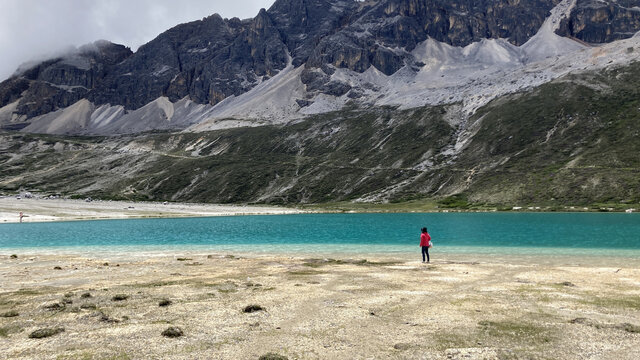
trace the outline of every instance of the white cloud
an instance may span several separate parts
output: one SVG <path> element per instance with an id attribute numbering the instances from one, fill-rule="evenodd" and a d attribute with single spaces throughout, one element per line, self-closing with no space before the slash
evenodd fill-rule
<path id="1" fill-rule="evenodd" d="M 186 0 L 182 1 L 166 0 L 1 0 L 0 19 L 0 80 L 9 77 L 21 63 L 40 58 L 70 46 L 79 46 L 96 40 L 103 39 L 128 46 L 135 50 L 141 45 L 151 40 L 164 31 L 178 24 L 203 18 L 217 12 L 227 18 L 233 17 L 246 18 L 254 17 L 262 7 L 268 8 L 275 0 Z"/>

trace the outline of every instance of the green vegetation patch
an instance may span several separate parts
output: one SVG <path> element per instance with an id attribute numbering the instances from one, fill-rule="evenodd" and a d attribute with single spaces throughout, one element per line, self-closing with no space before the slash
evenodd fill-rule
<path id="1" fill-rule="evenodd" d="M 585 299 L 581 300 L 582 303 L 601 307 L 609 309 L 621 308 L 626 309 L 640 310 L 640 296 L 624 296 L 610 297 L 596 296 L 592 296 Z"/>
<path id="2" fill-rule="evenodd" d="M 6 312 L 0 313 L 0 317 L 4 317 L 7 318 L 11 317 L 15 317 L 19 316 L 19 313 L 15 310 L 11 310 Z"/>
<path id="3" fill-rule="evenodd" d="M 0 337 L 7 337 L 11 334 L 18 333 L 22 331 L 21 327 L 17 325 L 6 325 L 8 326 L 4 326 L 0 327 Z"/>
<path id="4" fill-rule="evenodd" d="M 492 337 L 503 338 L 508 338 L 512 341 L 531 343 L 548 343 L 552 341 L 551 331 L 544 327 L 525 322 L 511 321 L 491 321 L 485 320 L 477 323 L 482 333 Z"/>
<path id="5" fill-rule="evenodd" d="M 456 209 L 468 209 L 471 205 L 465 195 L 461 194 L 457 194 L 455 195 L 447 197 L 437 202 L 440 208 L 449 209 L 455 208 Z"/>
<path id="6" fill-rule="evenodd" d="M 287 360 L 289 359 L 285 356 L 275 353 L 269 352 L 259 357 L 259 360 Z"/>
<path id="7" fill-rule="evenodd" d="M 56 335 L 65 331 L 66 330 L 62 327 L 59 327 L 55 328 L 46 328 L 38 329 L 29 334 L 29 338 L 37 339 L 49 337 Z"/>

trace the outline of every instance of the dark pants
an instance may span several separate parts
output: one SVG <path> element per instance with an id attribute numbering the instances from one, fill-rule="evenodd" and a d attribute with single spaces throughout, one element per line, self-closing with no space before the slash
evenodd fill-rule
<path id="1" fill-rule="evenodd" d="M 425 253 L 426 255 L 426 261 L 428 262 L 430 261 L 429 256 L 429 247 L 427 246 L 422 246 L 422 253 L 423 263 L 425 260 Z"/>

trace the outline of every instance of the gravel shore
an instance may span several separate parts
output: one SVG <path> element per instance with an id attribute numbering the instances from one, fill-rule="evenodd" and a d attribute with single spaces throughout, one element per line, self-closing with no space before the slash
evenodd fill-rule
<path id="1" fill-rule="evenodd" d="M 23 222 L 59 221 L 109 219 L 180 217 L 213 216 L 247 215 L 288 214 L 301 213 L 298 209 L 270 206 L 198 204 L 186 203 L 133 202 L 119 201 L 92 201 L 65 199 L 46 199 L 4 197 L 0 199 L 0 223 L 20 222 L 20 212 L 24 214 Z"/>
<path id="2" fill-rule="evenodd" d="M 640 359 L 640 266 L 637 261 L 611 260 L 594 265 L 587 259 L 566 258 L 546 263 L 506 257 L 486 259 L 452 255 L 436 256 L 430 265 L 415 260 L 419 254 L 391 256 L 325 257 L 188 252 L 180 253 L 134 253 L 104 256 L 81 254 L 0 254 L 0 348 L 0 359 L 256 359 L 270 352 L 291 359 Z"/>

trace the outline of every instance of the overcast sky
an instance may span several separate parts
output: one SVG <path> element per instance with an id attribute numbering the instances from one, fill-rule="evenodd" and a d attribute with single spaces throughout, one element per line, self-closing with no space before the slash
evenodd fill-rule
<path id="1" fill-rule="evenodd" d="M 79 46 L 96 40 L 103 39 L 131 47 L 134 51 L 141 45 L 151 40 L 164 31 L 177 24 L 201 19 L 214 13 L 218 13 L 226 18 L 238 17 L 242 19 L 253 17 L 257 14 L 260 8 L 268 8 L 275 0 L 87 0 L 0 0 L 0 81 L 9 77 L 21 63 L 31 60 L 40 59 L 47 55 L 71 46 Z"/>

